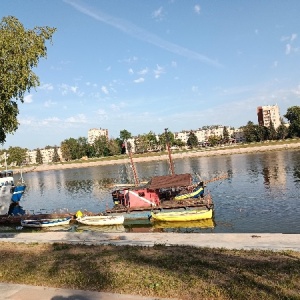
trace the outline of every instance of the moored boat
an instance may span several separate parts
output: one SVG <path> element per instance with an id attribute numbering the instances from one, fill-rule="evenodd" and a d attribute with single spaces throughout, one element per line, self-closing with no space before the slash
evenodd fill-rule
<path id="1" fill-rule="evenodd" d="M 75 220 L 79 221 L 77 222 L 86 225 L 99 226 L 118 225 L 122 225 L 124 222 L 124 217 L 123 215 L 117 216 L 106 216 L 102 215 L 104 216 L 85 216 L 79 217 Z"/>
<path id="2" fill-rule="evenodd" d="M 70 223 L 71 217 L 66 217 L 64 218 L 60 218 L 34 219 L 22 219 L 21 222 L 21 226 L 25 227 L 29 227 L 40 228 L 58 226 L 67 225 Z"/>
<path id="3" fill-rule="evenodd" d="M 0 197 L 6 196 L 10 194 L 11 193 L 11 189 L 14 185 L 13 171 L 10 170 L 0 171 Z"/>
<path id="4" fill-rule="evenodd" d="M 158 176 L 154 176 L 147 184 L 141 185 L 138 179 L 136 169 L 132 158 L 132 154 L 130 150 L 128 152 L 134 177 L 135 186 L 130 187 L 118 188 L 112 192 L 114 207 L 105 211 L 108 214 L 124 214 L 126 219 L 133 219 L 137 216 L 145 215 L 149 215 L 152 210 L 160 210 L 179 211 L 186 208 L 195 209 L 213 208 L 213 203 L 211 195 L 205 188 L 206 183 L 226 178 L 227 176 L 218 177 L 205 182 L 198 178 L 195 181 L 192 175 L 188 173 L 184 174 L 175 174 L 172 159 L 170 147 L 168 139 L 167 128 L 166 130 L 167 148 L 169 156 L 170 175 Z"/>
<path id="5" fill-rule="evenodd" d="M 174 222 L 181 222 L 194 221 L 207 219 L 211 219 L 213 216 L 213 210 L 211 209 L 207 209 L 205 210 L 189 210 L 178 212 L 160 212 L 156 213 L 152 212 L 151 215 L 151 220 L 155 221 Z"/>

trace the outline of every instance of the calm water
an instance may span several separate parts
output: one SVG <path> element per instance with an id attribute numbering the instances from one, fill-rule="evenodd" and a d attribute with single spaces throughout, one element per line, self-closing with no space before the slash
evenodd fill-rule
<path id="1" fill-rule="evenodd" d="M 230 178 L 208 184 L 208 188 L 213 196 L 215 207 L 214 221 L 216 226 L 212 229 L 185 228 L 181 229 L 163 229 L 167 230 L 188 232 L 192 231 L 227 232 L 241 232 L 258 233 L 267 232 L 300 233 L 300 151 L 288 151 L 214 157 L 180 159 L 174 161 L 176 173 L 189 173 L 201 175 L 202 179 L 207 180 L 226 173 Z M 21 202 L 24 209 L 35 213 L 41 212 L 64 211 L 74 212 L 78 210 L 88 210 L 96 213 L 112 207 L 111 189 L 107 187 L 109 183 L 127 182 L 131 176 L 131 170 L 129 165 L 116 165 L 114 166 L 102 166 L 68 170 L 27 173 L 23 175 L 28 187 Z M 168 175 L 168 162 L 160 162 L 137 163 L 136 167 L 141 180 L 146 180 L 155 175 Z"/>

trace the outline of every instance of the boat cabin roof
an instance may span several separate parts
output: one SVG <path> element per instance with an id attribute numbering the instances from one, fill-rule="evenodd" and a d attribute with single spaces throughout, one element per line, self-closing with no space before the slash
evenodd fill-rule
<path id="1" fill-rule="evenodd" d="M 8 177 L 12 177 L 13 175 L 13 171 L 11 170 L 4 170 L 6 171 L 1 171 L 0 174 L 0 178 Z"/>
<path id="2" fill-rule="evenodd" d="M 148 187 L 149 189 L 153 189 L 153 190 L 157 189 L 166 188 L 174 188 L 179 187 L 188 186 L 192 184 L 192 178 L 191 174 L 174 174 L 176 175 L 156 176 L 152 178 Z"/>

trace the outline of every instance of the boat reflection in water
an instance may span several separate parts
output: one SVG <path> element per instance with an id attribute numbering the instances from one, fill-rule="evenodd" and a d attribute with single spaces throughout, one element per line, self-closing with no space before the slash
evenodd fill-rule
<path id="1" fill-rule="evenodd" d="M 203 220 L 194 221 L 180 222 L 154 222 L 152 226 L 154 230 L 155 231 L 159 231 L 166 232 L 170 231 L 175 232 L 188 232 L 186 231 L 193 232 L 203 232 L 203 230 L 208 229 L 212 229 L 216 226 L 213 219 L 205 219 Z"/>
<path id="2" fill-rule="evenodd" d="M 215 228 L 215 224 L 214 219 L 205 219 L 203 220 L 194 221 L 166 222 L 153 222 L 146 220 L 135 220 L 125 221 L 124 225 L 126 232 L 207 232 L 211 232 L 211 230 Z"/>

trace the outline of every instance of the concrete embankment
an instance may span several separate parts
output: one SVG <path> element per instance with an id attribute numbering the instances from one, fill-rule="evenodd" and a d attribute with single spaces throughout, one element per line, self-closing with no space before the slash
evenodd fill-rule
<path id="1" fill-rule="evenodd" d="M 121 246 L 125 245 L 140 246 L 153 246 L 156 244 L 163 244 L 168 246 L 175 245 L 216 248 L 239 249 L 251 250 L 249 249 L 265 250 L 284 251 L 289 250 L 300 251 L 300 234 L 263 233 L 183 233 L 134 233 L 130 232 L 114 233 L 86 232 L 53 232 L 31 233 L 0 233 L 0 242 L 27 243 L 63 243 L 97 245 L 106 245 L 111 244 Z"/>

